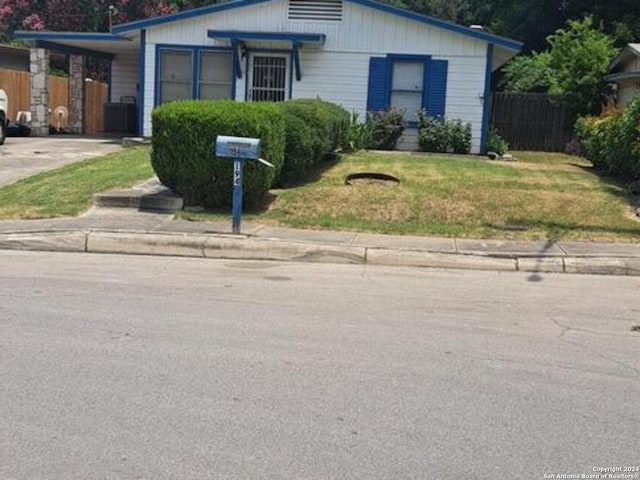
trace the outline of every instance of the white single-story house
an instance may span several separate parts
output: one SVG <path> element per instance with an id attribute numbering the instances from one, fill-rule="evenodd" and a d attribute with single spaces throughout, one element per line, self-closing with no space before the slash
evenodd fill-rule
<path id="1" fill-rule="evenodd" d="M 482 152 L 488 128 L 492 73 L 522 49 L 520 42 L 490 34 L 477 27 L 465 27 L 370 0 L 235 0 L 229 2 L 114 26 L 111 33 L 55 32 L 18 31 L 15 37 L 32 41 L 32 83 L 38 82 L 48 50 L 63 50 L 72 54 L 101 56 L 111 61 L 110 102 L 117 103 L 123 98 L 136 98 L 137 134 L 151 136 L 151 111 L 159 103 L 177 99 L 213 99 L 230 98 L 239 101 L 277 101 L 294 98 L 320 98 L 339 104 L 349 111 L 357 111 L 363 119 L 367 112 L 396 106 L 405 109 L 408 122 L 415 121 L 415 111 L 424 107 L 431 115 L 459 119 L 472 125 L 472 152 Z M 418 145 L 414 129 L 404 136 L 401 146 L 408 149 Z"/>
<path id="2" fill-rule="evenodd" d="M 613 61 L 610 66 L 609 73 L 605 78 L 606 81 L 615 85 L 616 96 L 616 106 L 623 107 L 636 95 L 640 92 L 640 43 L 632 43 L 627 45 Z"/>

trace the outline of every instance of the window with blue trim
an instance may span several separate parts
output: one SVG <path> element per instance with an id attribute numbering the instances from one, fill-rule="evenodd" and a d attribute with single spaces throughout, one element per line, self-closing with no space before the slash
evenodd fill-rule
<path id="1" fill-rule="evenodd" d="M 385 110 L 391 107 L 396 107 L 405 111 L 405 119 L 412 127 L 417 123 L 416 111 L 423 109 L 432 117 L 445 117 L 448 74 L 448 60 L 434 60 L 428 56 L 390 54 L 386 57 L 370 57 L 367 99 L 367 111 L 374 112 Z"/>
<path id="2" fill-rule="evenodd" d="M 423 108 L 424 102 L 424 80 L 425 64 L 423 60 L 395 60 L 392 64 L 392 77 L 390 95 L 390 106 L 400 109 L 404 112 L 404 117 L 407 122 L 417 122 L 416 112 Z"/>
<path id="3" fill-rule="evenodd" d="M 192 99 L 202 99 L 211 100 L 232 98 L 232 86 L 233 70 L 232 55 L 231 51 L 206 50 L 196 47 L 183 49 L 175 48 L 160 48 L 159 53 L 158 98 L 158 103 L 162 103 L 175 100 Z"/>

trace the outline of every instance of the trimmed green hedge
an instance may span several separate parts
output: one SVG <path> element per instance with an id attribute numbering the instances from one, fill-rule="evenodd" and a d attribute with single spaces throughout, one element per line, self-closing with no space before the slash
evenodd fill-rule
<path id="1" fill-rule="evenodd" d="M 326 155 L 344 147 L 348 133 L 350 117 L 348 112 L 341 107 L 326 101 L 311 99 L 299 99 L 281 103 L 285 118 L 286 125 L 285 160 L 279 180 L 281 184 L 302 178 L 315 165 L 322 161 Z"/>
<path id="2" fill-rule="evenodd" d="M 576 125 L 576 133 L 581 147 L 586 158 L 590 160 L 596 168 L 605 173 L 619 178 L 623 181 L 630 182 L 640 179 L 640 93 L 621 111 L 610 112 L 600 117 L 587 117 L 579 119 Z"/>
<path id="3" fill-rule="evenodd" d="M 163 104 L 154 109 L 152 116 L 153 133 L 151 159 L 152 165 L 161 182 L 183 197 L 186 205 L 197 205 L 210 208 L 231 204 L 232 190 L 233 161 L 228 159 L 217 159 L 214 154 L 216 135 L 226 135 L 261 138 L 261 157 L 275 165 L 275 169 L 268 168 L 256 162 L 246 162 L 244 172 L 244 201 L 249 205 L 258 204 L 281 171 L 284 158 L 285 121 L 281 106 L 274 103 L 249 103 L 229 101 L 182 101 Z"/>
<path id="4" fill-rule="evenodd" d="M 349 115 L 347 111 L 329 102 L 302 99 L 279 103 L 218 101 L 186 101 L 166 103 L 154 109 L 152 116 L 153 133 L 151 158 L 153 167 L 161 182 L 183 197 L 186 205 L 197 205 L 209 208 L 230 205 L 232 196 L 232 160 L 215 158 L 214 153 L 216 135 L 226 135 L 261 138 L 262 157 L 276 165 L 273 170 L 255 162 L 245 162 L 244 193 L 243 198 L 247 205 L 257 205 L 272 185 L 301 179 L 328 154 L 344 146 L 349 126 Z"/>

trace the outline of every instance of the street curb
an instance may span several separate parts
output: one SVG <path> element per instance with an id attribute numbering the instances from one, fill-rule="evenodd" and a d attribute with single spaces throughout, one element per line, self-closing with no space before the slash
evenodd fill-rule
<path id="1" fill-rule="evenodd" d="M 56 231 L 54 232 L 19 232 L 0 235 L 0 249 L 5 250 L 53 251 L 68 252 L 86 252 L 86 246 L 87 232 L 79 231 Z"/>
<path id="2" fill-rule="evenodd" d="M 244 235 L 216 234 L 159 233 L 155 232 L 95 230 L 82 231 L 71 230 L 67 231 L 39 231 L 6 233 L 0 234 L 0 250 L 48 251 L 191 257 L 200 258 L 313 262 L 341 264 L 357 264 L 474 270 L 507 271 L 640 276 L 640 257 L 606 255 L 596 256 L 521 255 L 498 253 L 476 253 L 470 254 L 433 252 L 414 249 L 394 249 L 374 247 L 289 241 L 270 238 L 258 238 Z"/>

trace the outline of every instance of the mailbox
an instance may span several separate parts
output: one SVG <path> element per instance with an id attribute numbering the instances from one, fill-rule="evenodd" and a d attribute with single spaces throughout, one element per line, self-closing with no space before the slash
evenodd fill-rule
<path id="1" fill-rule="evenodd" d="M 245 159 L 258 160 L 260 156 L 260 139 L 249 138 L 218 135 L 216 141 L 215 153 L 217 157 L 223 157 L 235 159 Z"/>
<path id="2" fill-rule="evenodd" d="M 228 158 L 233 160 L 233 186 L 232 209 L 232 231 L 236 234 L 240 233 L 241 216 L 242 212 L 243 180 L 243 165 L 246 160 L 255 160 L 271 168 L 275 166 L 260 157 L 260 139 L 218 135 L 216 139 L 215 148 L 215 156 L 222 158 Z"/>

